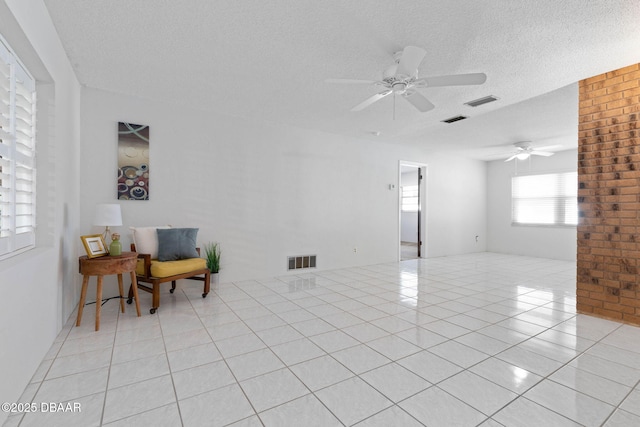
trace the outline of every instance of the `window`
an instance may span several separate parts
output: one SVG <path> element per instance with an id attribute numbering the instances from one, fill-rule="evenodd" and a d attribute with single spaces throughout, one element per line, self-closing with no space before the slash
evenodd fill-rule
<path id="1" fill-rule="evenodd" d="M 417 212 L 419 207 L 418 192 L 418 185 L 413 185 L 409 186 L 402 186 L 402 212 Z"/>
<path id="2" fill-rule="evenodd" d="M 578 221 L 577 194 L 577 172 L 569 172 L 565 173 L 559 173 L 536 175 L 518 176 L 512 177 L 512 225 L 575 226 Z"/>
<path id="3" fill-rule="evenodd" d="M 4 40 L 0 37 L 0 259 L 35 246 L 35 81 L 22 65 Z"/>

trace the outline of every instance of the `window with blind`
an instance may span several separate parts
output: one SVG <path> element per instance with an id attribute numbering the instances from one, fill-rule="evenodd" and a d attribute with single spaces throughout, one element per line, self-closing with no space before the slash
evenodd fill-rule
<path id="1" fill-rule="evenodd" d="M 577 195 L 577 172 L 560 173 L 518 176 L 512 177 L 512 225 L 570 226 L 577 226 L 578 218 Z"/>
<path id="2" fill-rule="evenodd" d="M 0 260 L 35 246 L 35 228 L 36 224 L 35 211 L 35 179 L 36 175 L 35 164 L 35 81 L 21 63 L 5 41 L 0 37 Z"/>

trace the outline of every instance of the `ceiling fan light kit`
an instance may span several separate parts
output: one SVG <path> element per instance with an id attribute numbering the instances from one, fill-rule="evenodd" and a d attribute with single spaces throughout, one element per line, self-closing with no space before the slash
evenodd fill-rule
<path id="1" fill-rule="evenodd" d="M 390 94 L 400 95 L 411 104 L 420 112 L 427 112 L 436 107 L 429 100 L 416 90 L 431 87 L 470 85 L 480 85 L 486 81 L 486 75 L 482 73 L 476 73 L 418 78 L 418 68 L 426 55 L 426 50 L 413 46 L 407 46 L 400 52 L 394 54 L 395 63 L 385 69 L 382 74 L 382 81 L 348 79 L 327 79 L 327 83 L 350 84 L 370 84 L 383 87 L 386 89 L 376 94 L 350 109 L 355 112 L 360 111 Z"/>

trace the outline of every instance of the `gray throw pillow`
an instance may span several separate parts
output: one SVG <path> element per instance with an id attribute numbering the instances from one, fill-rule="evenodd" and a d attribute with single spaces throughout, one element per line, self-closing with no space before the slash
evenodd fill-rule
<path id="1" fill-rule="evenodd" d="M 199 254 L 196 250 L 196 239 L 199 228 L 173 228 L 171 229 L 157 229 L 158 241 L 158 261 L 171 261 L 192 258 L 198 258 Z"/>

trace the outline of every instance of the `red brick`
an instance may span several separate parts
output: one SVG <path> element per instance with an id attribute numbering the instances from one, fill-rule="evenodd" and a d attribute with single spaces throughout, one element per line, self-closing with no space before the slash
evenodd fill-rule
<path id="1" fill-rule="evenodd" d="M 634 315 L 636 310 L 632 307 L 622 305 L 618 304 L 604 303 L 603 309 L 615 311 L 618 311 L 624 314 L 629 314 Z"/>
<path id="2" fill-rule="evenodd" d="M 592 85 L 597 82 L 601 82 L 605 80 L 607 78 L 606 74 L 602 74 L 600 75 L 599 75 L 582 80 L 581 83 L 583 85 Z"/>
<path id="3" fill-rule="evenodd" d="M 629 81 L 624 81 L 623 83 L 612 86 L 606 88 L 607 93 L 611 94 L 624 91 L 631 89 L 638 88 L 638 80 L 627 80 Z M 629 97 L 625 93 L 625 97 Z"/>
<path id="4" fill-rule="evenodd" d="M 636 298 L 636 299 L 629 298 L 625 297 L 621 297 L 620 300 L 620 304 L 624 305 L 625 306 L 636 308 L 640 308 L 640 300 Z"/>
<path id="5" fill-rule="evenodd" d="M 640 95 L 640 86 L 638 87 L 627 89 L 624 92 L 624 96 L 627 97 L 637 96 Z"/>
<path id="6" fill-rule="evenodd" d="M 585 283 L 583 284 L 578 284 L 578 289 L 585 291 L 596 293 L 600 293 L 604 292 L 604 287 L 599 285 Z"/>
<path id="7" fill-rule="evenodd" d="M 604 306 L 602 301 L 592 299 L 587 297 L 584 297 L 579 299 L 579 304 L 584 305 L 592 307 L 600 307 Z"/>
<path id="8" fill-rule="evenodd" d="M 640 155 L 638 120 L 640 116 L 640 63 L 586 79 L 579 83 L 578 175 L 581 186 L 578 193 L 581 216 L 577 230 L 577 305 L 578 311 L 617 320 L 640 323 L 640 295 L 638 282 L 640 267 Z"/>
<path id="9" fill-rule="evenodd" d="M 603 103 L 598 103 L 594 105 L 584 107 L 580 108 L 584 115 L 585 114 L 590 114 L 599 113 L 603 114 L 606 113 L 607 107 L 608 104 L 605 102 L 601 102 Z M 628 104 L 623 104 L 625 105 L 620 105 L 618 108 L 630 105 Z M 606 117 L 608 116 L 604 116 L 602 117 Z"/>
<path id="10" fill-rule="evenodd" d="M 623 316 L 622 320 L 629 323 L 636 325 L 640 325 L 640 311 L 637 311 L 635 315 L 629 314 L 623 314 Z"/>
<path id="11" fill-rule="evenodd" d="M 595 314 L 597 314 L 604 317 L 612 319 L 621 320 L 623 316 L 620 312 L 612 310 L 606 310 L 602 308 L 600 308 L 594 307 L 593 312 Z"/>
<path id="12" fill-rule="evenodd" d="M 632 73 L 635 71 L 640 69 L 639 64 L 633 64 L 628 66 L 605 73 L 606 77 L 608 78 L 622 75 Z"/>
<path id="13" fill-rule="evenodd" d="M 590 299 L 604 302 L 615 303 L 619 303 L 619 296 L 597 293 L 590 293 Z"/>
<path id="14" fill-rule="evenodd" d="M 596 90 L 589 90 L 585 88 L 583 89 L 581 86 L 580 91 L 580 95 L 579 99 L 580 101 L 587 100 L 595 98 L 606 95 L 608 89 L 604 88 Z"/>
<path id="15" fill-rule="evenodd" d="M 635 80 L 640 80 L 640 71 L 634 71 L 636 72 L 625 73 L 627 74 L 623 75 L 623 79 L 624 81 Z"/>
<path id="16" fill-rule="evenodd" d="M 599 105 L 605 105 L 613 101 L 617 101 L 623 99 L 623 94 L 622 90 L 611 92 L 613 88 L 622 85 L 618 85 L 603 90 L 607 92 L 605 95 L 599 97 L 586 100 L 579 103 L 579 108 L 582 113 L 590 114 L 589 109 L 584 107 L 594 106 Z M 634 82 L 628 82 L 623 84 L 629 85 Z"/>
<path id="17" fill-rule="evenodd" d="M 615 109 L 603 111 L 595 113 L 592 114 L 592 118 L 597 120 L 610 118 L 622 116 L 624 112 L 623 108 L 617 108 L 619 109 Z M 595 107 L 591 107 L 589 108 L 593 108 Z"/>
<path id="18" fill-rule="evenodd" d="M 624 80 L 623 76 L 621 75 L 616 76 L 612 75 L 609 78 L 610 74 L 611 73 L 607 73 L 607 77 L 602 83 L 602 87 L 609 87 L 622 83 Z"/>

